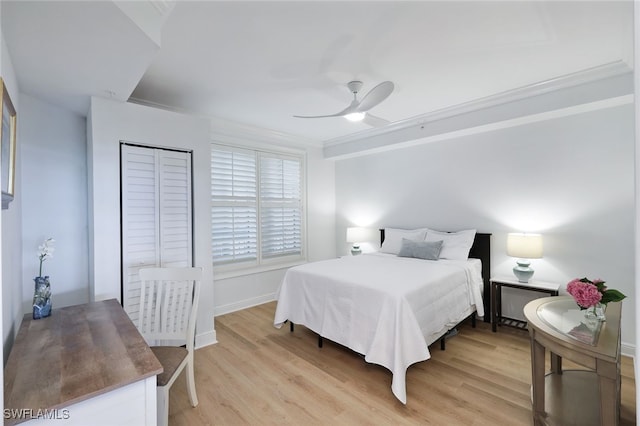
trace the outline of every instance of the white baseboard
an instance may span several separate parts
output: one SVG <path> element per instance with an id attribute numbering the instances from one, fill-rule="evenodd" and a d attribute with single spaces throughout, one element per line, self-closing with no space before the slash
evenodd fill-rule
<path id="1" fill-rule="evenodd" d="M 634 358 L 635 358 L 635 356 L 636 346 L 632 344 L 621 342 L 621 354 L 627 356 Z"/>
<path id="2" fill-rule="evenodd" d="M 240 301 L 225 305 L 220 306 L 216 306 L 214 310 L 214 316 L 224 315 L 225 314 L 245 309 L 255 306 L 270 302 L 275 300 L 275 293 L 271 293 L 257 297 Z"/>
<path id="3" fill-rule="evenodd" d="M 205 332 L 206 333 L 197 334 L 195 338 L 195 349 L 197 349 L 218 343 L 217 340 L 215 328 L 214 330 Z"/>

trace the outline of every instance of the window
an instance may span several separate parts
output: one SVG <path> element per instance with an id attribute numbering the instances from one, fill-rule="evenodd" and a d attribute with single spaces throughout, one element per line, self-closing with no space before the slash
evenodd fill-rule
<path id="1" fill-rule="evenodd" d="M 303 189 L 304 163 L 301 156 L 255 151 L 212 144 L 211 157 L 211 185 L 212 253 L 214 266 L 228 266 L 233 268 L 264 265 L 274 263 L 300 260 L 304 258 L 304 222 L 303 207 L 304 193 Z"/>

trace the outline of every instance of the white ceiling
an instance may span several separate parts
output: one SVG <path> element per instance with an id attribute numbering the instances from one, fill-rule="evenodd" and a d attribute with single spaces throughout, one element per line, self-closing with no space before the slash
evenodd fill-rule
<path id="1" fill-rule="evenodd" d="M 317 141 L 326 141 L 369 129 L 365 124 L 349 122 L 342 118 L 300 119 L 291 116 L 338 113 L 352 101 L 345 83 L 356 78 L 364 82 L 363 94 L 385 79 L 395 82 L 395 92 L 370 113 L 394 122 L 621 59 L 632 65 L 633 2 L 559 1 L 450 1 L 370 2 L 178 1 L 163 19 L 160 47 L 112 2 L 2 2 L 2 26 L 21 90 L 86 114 L 88 96 L 108 96 L 179 110 L 269 129 Z M 169 2 L 155 0 L 152 4 L 164 6 Z"/>

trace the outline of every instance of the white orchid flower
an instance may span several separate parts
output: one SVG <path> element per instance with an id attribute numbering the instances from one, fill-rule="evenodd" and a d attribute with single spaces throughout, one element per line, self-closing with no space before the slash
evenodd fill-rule
<path id="1" fill-rule="evenodd" d="M 38 248 L 38 255 L 40 263 L 39 276 L 42 276 L 42 263 L 47 259 L 53 256 L 55 249 L 53 245 L 56 241 L 52 238 L 47 238 Z"/>

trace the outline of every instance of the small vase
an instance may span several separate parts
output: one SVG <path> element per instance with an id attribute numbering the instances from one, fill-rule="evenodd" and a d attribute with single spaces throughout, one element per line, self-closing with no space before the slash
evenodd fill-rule
<path id="1" fill-rule="evenodd" d="M 52 306 L 51 299 L 51 292 L 49 276 L 42 277 L 40 276 L 34 278 L 35 283 L 35 287 L 33 301 L 33 319 L 35 320 L 47 317 L 51 315 L 51 310 Z"/>
<path id="2" fill-rule="evenodd" d="M 584 312 L 585 318 L 589 319 L 601 321 L 606 321 L 605 312 L 605 305 L 601 304 L 600 302 L 595 305 L 587 308 Z"/>

